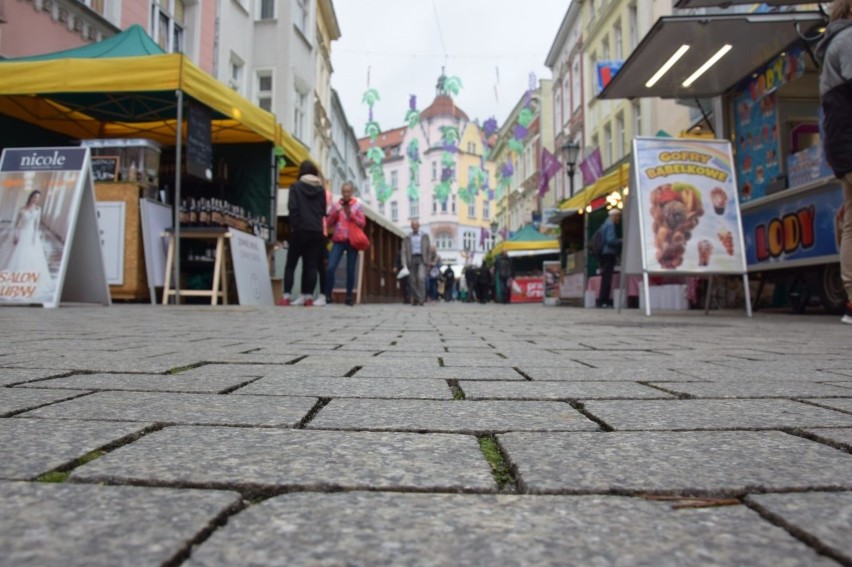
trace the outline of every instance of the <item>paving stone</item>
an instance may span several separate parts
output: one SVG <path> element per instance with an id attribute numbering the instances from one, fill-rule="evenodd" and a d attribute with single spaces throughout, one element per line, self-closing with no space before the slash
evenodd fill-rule
<path id="1" fill-rule="evenodd" d="M 832 381 L 834 380 L 827 382 L 822 382 L 825 384 L 844 388 L 848 389 L 852 389 L 852 381 Z"/>
<path id="2" fill-rule="evenodd" d="M 784 427 L 837 427 L 852 426 L 852 416 L 838 412 L 788 400 L 730 400 L 594 401 L 585 403 L 585 410 L 617 430 L 689 430 L 712 429 L 776 429 Z"/>
<path id="3" fill-rule="evenodd" d="M 509 380 L 520 381 L 525 380 L 524 376 L 510 367 L 468 367 L 408 368 L 404 370 L 398 370 L 388 367 L 379 367 L 365 366 L 352 376 L 356 378 L 371 377 L 413 378 L 429 378 L 449 380 Z"/>
<path id="4" fill-rule="evenodd" d="M 335 399 L 322 409 L 306 427 L 313 429 L 421 431 L 437 432 L 480 433 L 504 431 L 567 431 L 598 430 L 598 425 L 585 417 L 565 402 L 495 401 L 459 401 Z"/>
<path id="5" fill-rule="evenodd" d="M 61 565 L 65 566 L 108 567 L 139 565 L 160 565 L 172 560 L 220 515 L 238 504 L 240 496 L 233 492 L 108 486 L 11 482 L 2 482 L 0 488 L 0 554 L 3 566 Z"/>
<path id="6" fill-rule="evenodd" d="M 27 419 L 18 417 L 0 419 L 0 479 L 36 479 L 39 475 L 71 462 L 95 450 L 122 440 L 128 440 L 153 424 L 145 424 L 121 422 L 103 422 L 72 420 Z"/>
<path id="7" fill-rule="evenodd" d="M 139 374 L 85 374 L 40 381 L 30 384 L 20 385 L 16 387 L 58 388 L 92 390 L 141 391 L 212 393 L 219 393 L 254 379 L 249 377 L 245 377 L 189 376 L 178 374 L 171 375 Z"/>
<path id="8" fill-rule="evenodd" d="M 807 430 L 807 433 L 814 435 L 821 439 L 825 439 L 831 442 L 843 445 L 852 451 L 852 427 L 848 428 L 827 428 Z"/>
<path id="9" fill-rule="evenodd" d="M 691 395 L 697 398 L 795 398 L 818 397 L 833 397 L 847 395 L 852 395 L 852 392 L 839 387 L 802 380 L 783 380 L 748 379 L 740 381 L 678 383 L 652 382 L 657 386 L 674 392 Z M 819 403 L 825 403 L 824 399 Z"/>
<path id="10" fill-rule="evenodd" d="M 236 395 L 248 394 L 282 396 L 310 396 L 316 398 L 397 398 L 420 399 L 452 399 L 453 395 L 445 380 L 433 379 L 362 378 L 316 377 L 285 377 L 278 376 L 263 378 L 233 392 Z"/>
<path id="11" fill-rule="evenodd" d="M 4 417 L 14 413 L 30 409 L 83 395 L 88 393 L 75 390 L 40 389 L 20 388 L 0 388 L 0 417 Z"/>
<path id="12" fill-rule="evenodd" d="M 647 386 L 630 382 L 542 382 L 466 381 L 458 382 L 467 400 L 552 400 L 605 399 L 671 399 L 675 396 Z"/>
<path id="13" fill-rule="evenodd" d="M 805 381 L 823 382 L 830 378 L 827 374 L 816 369 L 804 369 L 795 365 L 770 368 L 761 365 L 761 367 L 743 366 L 732 368 L 723 367 L 711 368 L 704 367 L 683 369 L 682 373 L 701 379 L 713 381 L 725 381 L 764 380 Z"/>
<path id="14" fill-rule="evenodd" d="M 835 409 L 852 414 L 852 396 L 847 398 L 817 399 L 806 400 L 820 405 L 825 407 L 829 407 Z"/>
<path id="15" fill-rule="evenodd" d="M 842 557 L 848 563 L 852 563 L 852 492 L 809 492 L 800 494 L 769 494 L 751 495 L 746 499 L 776 518 L 815 539 L 838 556 Z"/>
<path id="16" fill-rule="evenodd" d="M 608 368 L 570 367 L 533 367 L 519 366 L 519 370 L 534 380 L 547 381 L 660 381 L 697 381 L 701 379 L 682 374 L 673 370 L 662 368 Z"/>
<path id="17" fill-rule="evenodd" d="M 714 432 L 516 433 L 502 434 L 497 437 L 514 465 L 522 490 L 532 493 L 672 492 L 690 494 L 704 493 L 735 494 L 751 491 L 800 490 L 818 488 L 852 488 L 852 455 L 803 438 L 775 431 L 757 432 L 748 431 Z"/>
<path id="18" fill-rule="evenodd" d="M 613 496 L 489 496 L 438 494 L 400 494 L 354 492 L 331 494 L 287 494 L 265 501 L 231 518 L 227 525 L 196 549 L 184 566 L 209 567 L 239 564 L 322 565 L 523 565 L 666 566 L 751 565 L 836 567 L 836 563 L 818 554 L 782 529 L 762 520 L 755 512 L 743 506 L 673 510 L 670 504 Z"/>
<path id="19" fill-rule="evenodd" d="M 63 374 L 63 372 L 59 372 L 55 370 L 46 369 L 0 368 L 0 386 L 12 385 L 55 376 Z"/>
<path id="20" fill-rule="evenodd" d="M 296 425 L 310 410 L 316 402 L 314 398 L 297 397 L 270 397 L 194 394 L 147 392 L 99 392 L 83 398 L 49 406 L 22 415 L 29 417 L 153 422 L 171 424 L 291 427 Z"/>
<path id="21" fill-rule="evenodd" d="M 461 491 L 497 489 L 490 468 L 473 436 L 379 432 L 351 432 L 174 426 L 154 433 L 75 470 L 71 478 L 91 482 L 126 482 L 169 483 L 203 487 L 287 488 L 304 490 L 371 489 Z"/>

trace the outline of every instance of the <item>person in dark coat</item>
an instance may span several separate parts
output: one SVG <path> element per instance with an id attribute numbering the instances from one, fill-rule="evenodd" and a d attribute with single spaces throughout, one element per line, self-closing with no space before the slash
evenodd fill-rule
<path id="1" fill-rule="evenodd" d="M 473 265 L 468 265 L 464 270 L 464 277 L 466 281 L 468 292 L 466 302 L 476 302 L 476 290 L 477 270 Z"/>
<path id="2" fill-rule="evenodd" d="M 496 260 L 494 265 L 495 273 L 500 283 L 500 299 L 501 303 L 506 304 L 510 303 L 511 299 L 511 282 L 513 278 L 513 273 L 512 264 L 507 251 L 504 250 Z"/>
<path id="3" fill-rule="evenodd" d="M 608 213 L 608 218 L 601 228 L 603 240 L 603 248 L 599 260 L 599 265 L 601 273 L 601 281 L 599 295 L 596 303 L 597 307 L 613 307 L 612 293 L 612 282 L 618 255 L 621 251 L 622 239 L 617 236 L 616 227 L 621 221 L 621 209 L 611 209 Z"/>
<path id="4" fill-rule="evenodd" d="M 322 180 L 315 164 L 307 160 L 299 164 L 298 181 L 289 188 L 288 205 L 291 234 L 284 277 L 284 294 L 277 304 L 282 306 L 297 305 L 313 306 L 312 295 L 317 282 L 317 274 L 325 243 L 323 220 L 326 214 L 326 198 Z M 301 296 L 291 301 L 291 293 L 294 282 L 294 272 L 299 259 L 302 260 Z"/>
<path id="5" fill-rule="evenodd" d="M 444 300 L 448 302 L 453 300 L 453 293 L 455 286 L 455 274 L 451 266 L 448 265 L 443 274 L 444 284 Z"/>
<path id="6" fill-rule="evenodd" d="M 477 297 L 480 303 L 484 304 L 488 302 L 490 298 L 490 294 L 492 283 L 492 276 L 490 268 L 485 263 L 478 269 L 477 282 Z"/>
<path id="7" fill-rule="evenodd" d="M 837 217 L 837 222 L 842 222 L 842 235 L 840 247 L 841 276 L 847 297 L 846 310 L 841 322 L 852 325 L 852 0 L 835 0 L 831 6 L 830 21 L 823 39 L 817 47 L 817 56 L 822 62 L 820 81 L 821 106 L 824 115 L 823 128 L 823 144 L 826 160 L 842 184 L 844 205 Z"/>

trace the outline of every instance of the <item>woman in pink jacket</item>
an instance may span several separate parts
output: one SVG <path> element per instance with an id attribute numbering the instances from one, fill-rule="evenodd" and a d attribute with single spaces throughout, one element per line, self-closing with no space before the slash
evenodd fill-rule
<path id="1" fill-rule="evenodd" d="M 352 293 L 355 281 L 355 269 L 358 252 L 351 245 L 349 241 L 349 229 L 350 223 L 354 223 L 363 229 L 366 224 L 366 217 L 362 206 L 353 195 L 354 185 L 350 182 L 345 182 L 341 188 L 341 199 L 333 203 L 327 218 L 328 228 L 333 231 L 332 240 L 333 245 L 330 255 L 326 280 L 327 280 L 326 296 L 329 302 L 332 300 L 332 293 L 334 288 L 335 272 L 344 252 L 347 256 L 346 273 L 347 274 L 345 304 L 352 307 L 353 303 Z"/>

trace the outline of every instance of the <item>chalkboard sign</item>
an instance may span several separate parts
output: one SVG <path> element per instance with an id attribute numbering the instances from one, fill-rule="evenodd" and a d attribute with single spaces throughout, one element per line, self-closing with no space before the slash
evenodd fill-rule
<path id="1" fill-rule="evenodd" d="M 208 109 L 199 105 L 190 103 L 188 107 L 187 133 L 186 140 L 186 163 L 187 173 L 196 177 L 208 180 L 212 179 L 213 157 L 211 126 L 212 115 Z"/>
<path id="2" fill-rule="evenodd" d="M 92 156 L 91 161 L 93 180 L 95 182 L 113 182 L 117 180 L 118 169 L 119 165 L 119 156 Z"/>

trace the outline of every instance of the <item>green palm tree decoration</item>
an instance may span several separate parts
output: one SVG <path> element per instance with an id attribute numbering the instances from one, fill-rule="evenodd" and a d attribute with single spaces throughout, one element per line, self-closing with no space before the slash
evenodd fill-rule
<path id="1" fill-rule="evenodd" d="M 444 80 L 443 89 L 455 96 L 459 94 L 460 90 L 462 87 L 462 81 L 458 77 L 452 76 L 454 77 L 446 77 Z"/>
<path id="2" fill-rule="evenodd" d="M 523 145 L 521 141 L 515 139 L 511 139 L 507 144 L 509 150 L 513 151 L 519 154 L 523 153 Z"/>
<path id="3" fill-rule="evenodd" d="M 381 131 L 379 124 L 375 121 L 369 121 L 366 125 L 365 131 L 365 135 L 369 136 L 372 142 L 376 141 L 378 136 Z"/>
<path id="4" fill-rule="evenodd" d="M 366 158 L 376 164 L 381 164 L 384 159 L 385 155 L 384 151 L 380 148 L 375 146 L 369 148 L 366 153 Z"/>
<path id="5" fill-rule="evenodd" d="M 531 109 L 524 107 L 519 113 L 517 121 L 522 126 L 526 128 L 532 122 L 533 118 L 533 113 Z"/>
<path id="6" fill-rule="evenodd" d="M 443 181 L 435 186 L 434 193 L 437 200 L 442 203 L 446 203 L 448 199 L 451 192 L 451 187 L 449 181 Z"/>
<path id="7" fill-rule="evenodd" d="M 373 106 L 380 98 L 378 91 L 374 88 L 371 88 L 364 92 L 362 99 L 362 102 L 367 104 L 369 106 Z"/>
<path id="8" fill-rule="evenodd" d="M 449 152 L 444 151 L 442 154 L 441 159 L 441 163 L 443 167 L 447 168 L 451 167 L 455 164 L 453 155 Z"/>
<path id="9" fill-rule="evenodd" d="M 408 125 L 408 127 L 413 129 L 420 121 L 420 114 L 418 110 L 414 109 L 409 109 L 406 113 L 405 120 Z"/>

